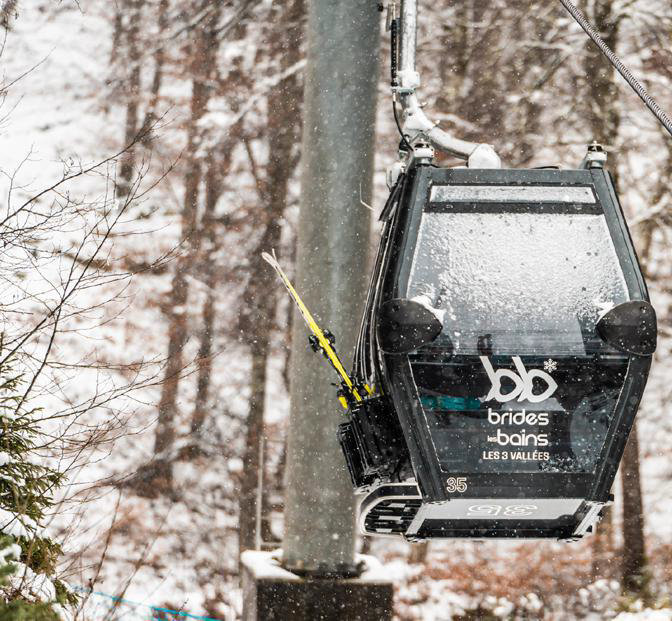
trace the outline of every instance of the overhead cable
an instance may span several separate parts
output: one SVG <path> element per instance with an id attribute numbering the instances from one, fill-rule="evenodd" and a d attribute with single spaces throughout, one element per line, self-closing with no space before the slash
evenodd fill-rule
<path id="1" fill-rule="evenodd" d="M 581 11 L 569 0 L 560 0 L 561 3 L 591 39 L 597 45 L 613 66 L 633 89 L 668 132 L 672 136 L 672 121 L 651 96 L 647 92 L 643 85 L 637 80 L 627 67 L 609 47 L 588 21 Z"/>

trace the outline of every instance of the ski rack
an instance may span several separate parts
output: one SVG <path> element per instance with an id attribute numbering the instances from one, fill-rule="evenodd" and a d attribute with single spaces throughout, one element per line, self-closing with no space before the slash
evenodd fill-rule
<path id="1" fill-rule="evenodd" d="M 344 409 L 362 401 L 360 389 L 348 374 L 334 348 L 335 338 L 331 332 L 321 329 L 295 289 L 274 255 L 262 251 L 261 256 L 277 273 L 308 327 L 312 333 L 309 337 L 310 347 L 316 352 L 321 352 L 339 376 L 341 387 L 338 393 L 339 400 Z M 365 394 L 371 390 L 365 385 L 362 393 Z"/>
<path id="2" fill-rule="evenodd" d="M 274 255 L 262 251 L 262 258 L 276 271 L 311 332 L 309 342 L 313 351 L 322 353 L 339 376 L 340 388 L 337 393 L 339 401 L 348 414 L 348 420 L 339 425 L 337 436 L 344 453 L 353 485 L 357 488 L 366 488 L 379 479 L 390 479 L 408 459 L 407 451 L 402 439 L 402 431 L 389 403 L 384 396 L 375 394 L 369 385 L 348 374 L 334 348 L 335 339 L 328 330 L 322 330 L 313 317 Z"/>

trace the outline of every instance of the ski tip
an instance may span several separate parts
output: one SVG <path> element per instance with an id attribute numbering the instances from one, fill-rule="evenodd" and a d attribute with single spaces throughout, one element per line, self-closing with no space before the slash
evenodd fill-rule
<path id="1" fill-rule="evenodd" d="M 277 266 L 277 261 L 274 256 L 266 252 L 262 252 L 261 255 L 264 260 L 268 263 L 273 266 Z"/>

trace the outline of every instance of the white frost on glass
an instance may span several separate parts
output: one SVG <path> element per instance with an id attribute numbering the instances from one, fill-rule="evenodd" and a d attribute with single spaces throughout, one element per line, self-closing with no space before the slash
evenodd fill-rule
<path id="1" fill-rule="evenodd" d="M 518 201 L 522 202 L 594 204 L 596 200 L 592 188 L 572 186 L 567 187 L 557 186 L 516 186 L 449 185 L 432 187 L 430 199 L 433 202 L 468 202 L 472 201 L 477 202 L 486 201 L 509 202 Z"/>
<path id="2" fill-rule="evenodd" d="M 412 267 L 408 296 L 427 295 L 432 299 L 432 306 L 444 310 L 444 333 L 451 337 L 457 353 L 477 353 L 478 336 L 491 335 L 495 354 L 585 354 L 581 326 L 592 331 L 599 314 L 605 307 L 619 304 L 629 299 L 626 286 L 604 218 L 600 215 L 507 213 L 494 214 L 452 213 L 424 213 Z"/>

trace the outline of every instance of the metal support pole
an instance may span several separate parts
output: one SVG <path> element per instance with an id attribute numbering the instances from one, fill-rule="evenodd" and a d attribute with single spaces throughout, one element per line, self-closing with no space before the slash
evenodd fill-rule
<path id="1" fill-rule="evenodd" d="M 364 202 L 370 202 L 373 167 L 376 99 L 378 72 L 379 15 L 372 3 L 359 0 L 313 0 L 308 5 L 308 46 L 305 78 L 302 159 L 302 192 L 298 228 L 298 242 L 295 287 L 322 327 L 330 329 L 337 336 L 336 349 L 344 361 L 351 361 L 367 286 L 370 212 L 360 205 L 360 186 Z M 323 358 L 310 350 L 305 323 L 295 314 L 292 338 L 290 428 L 288 445 L 283 566 L 296 574 L 337 575 L 358 573 L 354 557 L 355 535 L 355 504 L 351 485 L 335 432 L 344 415 L 333 385 L 333 371 Z"/>
<path id="2" fill-rule="evenodd" d="M 402 0 L 401 5 L 401 26 L 400 49 L 400 65 L 402 70 L 416 71 L 417 25 L 417 0 Z"/>

